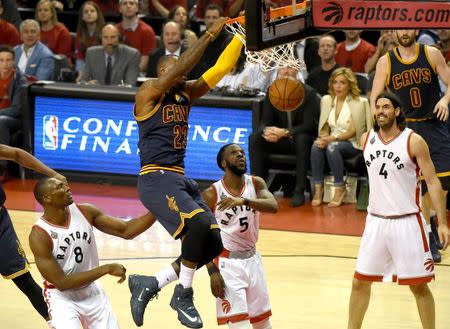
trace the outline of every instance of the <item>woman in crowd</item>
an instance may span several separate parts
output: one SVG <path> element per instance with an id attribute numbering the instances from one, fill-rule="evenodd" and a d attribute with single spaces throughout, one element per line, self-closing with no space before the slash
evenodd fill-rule
<path id="1" fill-rule="evenodd" d="M 39 23 L 41 28 L 40 37 L 40 41 L 46 45 L 54 54 L 59 54 L 64 55 L 67 57 L 70 67 L 72 64 L 72 39 L 69 31 L 64 24 L 58 22 L 56 10 L 53 1 L 49 0 L 41 0 L 36 4 L 35 18 Z"/>
<path id="2" fill-rule="evenodd" d="M 169 12 L 168 15 L 168 19 L 171 19 L 181 24 L 184 28 L 184 37 L 183 41 L 185 46 L 188 47 L 194 43 L 197 39 L 196 35 L 193 31 L 188 29 L 189 27 L 189 19 L 188 14 L 186 10 L 183 6 L 179 5 L 176 5 L 178 6 L 174 6 Z"/>
<path id="3" fill-rule="evenodd" d="M 101 30 L 105 24 L 104 17 L 98 5 L 94 2 L 90 1 L 85 1 L 80 9 L 77 26 L 77 32 L 75 40 L 76 69 L 77 73 L 83 70 L 85 63 L 85 56 L 87 48 L 100 44 L 100 38 Z"/>
<path id="4" fill-rule="evenodd" d="M 330 168 L 334 177 L 335 192 L 332 200 L 329 204 L 330 208 L 342 205 L 345 195 L 345 188 L 343 159 L 352 157 L 361 152 L 360 136 L 372 127 L 372 117 L 368 100 L 360 96 L 360 91 L 357 85 L 357 80 L 350 68 L 342 67 L 333 71 L 329 81 L 329 95 L 322 96 L 321 103 L 321 110 L 318 129 L 318 137 L 312 146 L 311 155 L 312 175 L 315 190 L 312 205 L 316 206 L 321 205 L 324 191 L 324 175 L 325 159 L 327 159 Z"/>

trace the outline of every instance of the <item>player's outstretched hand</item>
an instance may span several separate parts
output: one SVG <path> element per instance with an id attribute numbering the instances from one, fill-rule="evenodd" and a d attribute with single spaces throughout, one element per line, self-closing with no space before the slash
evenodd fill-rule
<path id="1" fill-rule="evenodd" d="M 222 276 L 219 271 L 211 274 L 210 279 L 211 293 L 217 298 L 225 299 L 225 284 Z"/>
<path id="2" fill-rule="evenodd" d="M 449 112 L 448 105 L 445 100 L 441 99 L 436 105 L 434 109 L 433 113 L 435 113 L 438 119 L 442 121 L 447 121 L 447 120 L 449 117 Z"/>
<path id="3" fill-rule="evenodd" d="M 214 35 L 215 36 L 221 31 L 224 25 L 227 18 L 223 17 L 221 17 L 215 21 L 213 25 L 208 31 Z"/>
<path id="4" fill-rule="evenodd" d="M 113 276 L 120 277 L 120 278 L 117 283 L 121 283 L 125 281 L 126 279 L 126 268 L 121 264 L 115 263 L 111 263 L 113 264 L 109 264 L 109 271 L 108 273 Z"/>
<path id="5" fill-rule="evenodd" d="M 442 225 L 441 223 L 438 227 L 438 233 L 440 240 L 443 245 L 443 250 L 445 250 L 448 246 L 450 242 L 450 231 L 447 225 Z"/>

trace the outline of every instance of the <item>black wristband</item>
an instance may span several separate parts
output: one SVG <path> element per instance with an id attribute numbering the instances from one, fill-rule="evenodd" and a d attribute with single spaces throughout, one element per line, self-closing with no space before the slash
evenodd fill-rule
<path id="1" fill-rule="evenodd" d="M 218 270 L 216 266 L 215 265 L 213 266 L 207 266 L 207 269 L 208 273 L 210 276 L 215 273 L 219 271 Z"/>
<path id="2" fill-rule="evenodd" d="M 249 199 L 245 198 L 243 198 L 244 202 L 244 205 L 248 206 L 250 201 Z"/>

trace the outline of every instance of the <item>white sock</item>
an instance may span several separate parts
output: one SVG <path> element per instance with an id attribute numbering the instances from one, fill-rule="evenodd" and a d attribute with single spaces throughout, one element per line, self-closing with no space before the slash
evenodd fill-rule
<path id="1" fill-rule="evenodd" d="M 155 275 L 158 282 L 158 288 L 162 288 L 168 284 L 178 279 L 178 277 L 175 271 L 172 266 L 173 265 L 169 265 Z"/>
<path id="2" fill-rule="evenodd" d="M 195 269 L 192 269 L 185 266 L 181 263 L 180 266 L 180 270 L 179 281 L 185 289 L 188 288 L 190 288 L 192 285 L 193 278 L 195 271 Z"/>
<path id="3" fill-rule="evenodd" d="M 428 224 L 427 227 L 427 231 L 428 233 L 432 232 L 431 225 L 432 224 Z"/>

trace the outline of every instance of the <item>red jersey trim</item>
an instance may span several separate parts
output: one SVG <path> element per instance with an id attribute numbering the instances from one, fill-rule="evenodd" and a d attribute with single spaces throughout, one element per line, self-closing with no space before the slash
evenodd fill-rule
<path id="1" fill-rule="evenodd" d="M 397 135 L 396 135 L 389 141 L 385 141 L 381 135 L 379 130 L 377 133 L 377 135 L 381 142 L 385 145 L 387 145 L 391 143 L 397 139 L 401 134 L 403 131 L 404 130 L 400 130 Z"/>
<path id="2" fill-rule="evenodd" d="M 67 209 L 67 214 L 66 218 L 67 220 L 67 224 L 66 226 L 58 225 L 51 223 L 48 221 L 42 216 L 41 217 L 42 220 L 49 225 L 55 227 L 64 229 L 68 229 L 70 227 L 71 219 L 71 215 L 70 211 L 68 207 L 64 208 Z"/>
<path id="3" fill-rule="evenodd" d="M 424 250 L 424 252 L 428 252 L 430 250 L 429 247 L 428 242 L 426 236 L 425 229 L 424 231 L 423 223 L 421 219 L 421 217 L 419 213 L 417 213 L 416 216 L 417 221 L 419 226 L 422 239 Z"/>
<path id="4" fill-rule="evenodd" d="M 228 189 L 223 179 L 221 179 L 221 182 L 224 188 L 227 192 L 229 194 L 234 197 L 241 197 L 245 190 L 247 185 L 247 181 L 245 178 L 244 183 L 244 184 L 239 194 L 235 194 Z"/>
<path id="5" fill-rule="evenodd" d="M 240 322 L 245 320 L 249 320 L 250 318 L 247 312 L 242 314 L 239 314 L 230 316 L 217 318 L 217 321 L 218 325 L 223 325 L 228 323 L 229 322 L 233 323 Z"/>
<path id="6" fill-rule="evenodd" d="M 426 283 L 430 282 L 435 279 L 435 275 L 433 273 L 432 275 L 424 277 L 414 278 L 398 279 L 398 284 L 401 285 L 414 285 Z"/>
<path id="7" fill-rule="evenodd" d="M 272 315 L 272 314 L 271 310 L 270 310 L 266 312 L 257 316 L 253 317 L 250 318 L 250 322 L 253 323 L 251 324 L 259 322 L 268 318 Z"/>

